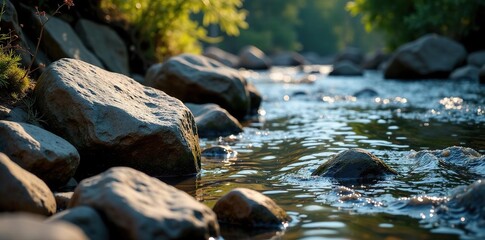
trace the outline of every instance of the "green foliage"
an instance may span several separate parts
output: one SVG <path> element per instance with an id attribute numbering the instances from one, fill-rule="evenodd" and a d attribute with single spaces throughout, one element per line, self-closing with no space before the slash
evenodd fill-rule
<path id="1" fill-rule="evenodd" d="M 485 4 L 485 0 L 435 0 L 431 1 L 423 0 L 397 0 L 393 1 L 371 0 L 356 0 L 348 3 L 347 8 L 354 16 L 360 14 L 367 30 L 372 30 L 374 29 L 382 31 L 385 35 L 391 48 L 395 48 L 401 44 L 415 39 L 427 33 L 435 33 L 447 36 L 460 41 L 465 39 L 479 29 L 484 20 Z"/>
<path id="2" fill-rule="evenodd" d="M 246 12 L 240 9 L 242 4 L 241 0 L 166 0 L 162 1 L 144 0 L 102 0 L 101 7 L 105 10 L 119 16 L 133 24 L 135 29 L 137 38 L 139 38 L 139 49 L 146 53 L 149 58 L 156 58 L 160 60 L 168 56 L 178 54 L 184 52 L 200 52 L 201 48 L 199 40 L 210 41 L 216 41 L 220 39 L 208 37 L 206 27 L 213 25 L 218 25 L 222 31 L 232 36 L 238 35 L 240 30 L 248 27 L 247 23 L 245 22 Z M 193 19 L 196 14 L 201 16 L 201 23 Z"/>
<path id="3" fill-rule="evenodd" d="M 23 95 L 29 86 L 30 80 L 25 70 L 19 67 L 20 57 L 16 55 L 11 51 L 4 51 L 3 46 L 0 50 L 0 89 L 5 89 L 13 96 L 19 96 Z"/>

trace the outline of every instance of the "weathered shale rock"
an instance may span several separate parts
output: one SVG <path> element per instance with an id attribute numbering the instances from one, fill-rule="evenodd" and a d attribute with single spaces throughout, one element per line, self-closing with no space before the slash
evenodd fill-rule
<path id="1" fill-rule="evenodd" d="M 285 228 L 285 225 L 290 219 L 286 212 L 271 199 L 264 195 L 254 190 L 243 188 L 237 188 L 232 190 L 217 201 L 213 209 L 217 216 L 220 223 L 249 228 L 258 228 L 281 229 Z"/>
<path id="2" fill-rule="evenodd" d="M 58 187 L 66 183 L 74 174 L 79 164 L 79 154 L 75 148 L 70 143 L 56 135 L 36 126 L 25 123 L 19 123 L 0 120 L 0 151 L 8 155 L 11 159 L 23 168 L 40 178 L 52 187 Z"/>
<path id="3" fill-rule="evenodd" d="M 13 212 L 17 211 L 28 212 L 44 215 L 53 215 L 56 211 L 56 203 L 52 192 L 44 182 L 34 175 L 28 172 L 9 159 L 6 155 L 0 152 L 0 212 Z"/>
<path id="4" fill-rule="evenodd" d="M 80 171 L 90 170 L 90 174 L 102 171 L 112 166 L 130 166 L 152 175 L 162 176 L 195 174 L 200 170 L 200 150 L 195 122 L 192 113 L 178 100 L 158 90 L 143 86 L 131 79 L 123 75 L 109 72 L 97 67 L 81 61 L 72 59 L 61 59 L 48 67 L 38 80 L 34 93 L 37 100 L 37 105 L 44 116 L 50 130 L 72 143 L 79 151 L 82 159 L 80 166 Z"/>
<path id="5" fill-rule="evenodd" d="M 250 106 L 250 100 L 248 91 L 246 88 L 246 81 L 237 70 L 230 68 L 215 60 L 202 56 L 190 54 L 183 54 L 169 59 L 160 66 L 156 65 L 159 70 L 157 74 L 153 74 L 153 70 L 149 70 L 150 74 L 146 75 L 151 77 L 145 79 L 145 84 L 164 91 L 168 94 L 181 100 L 180 101 L 200 104 L 207 103 L 215 103 L 225 109 L 235 117 L 241 119 L 248 114 Z"/>
<path id="6" fill-rule="evenodd" d="M 356 148 L 357 149 L 352 149 L 346 150 L 335 155 L 330 159 L 324 163 L 311 174 L 315 175 L 334 178 L 339 181 L 345 183 L 365 183 L 380 179 L 388 175 L 393 175 L 398 173 L 388 166 L 379 158 L 365 150 Z"/>
<path id="7" fill-rule="evenodd" d="M 205 239 L 219 236 L 219 227 L 215 213 L 211 209 L 197 201 L 186 193 L 134 169 L 123 167 L 116 167 L 96 176 L 83 180 L 76 189 L 70 203 L 70 207 L 85 205 L 93 208 L 102 214 L 111 228 L 110 234 L 113 239 Z"/>

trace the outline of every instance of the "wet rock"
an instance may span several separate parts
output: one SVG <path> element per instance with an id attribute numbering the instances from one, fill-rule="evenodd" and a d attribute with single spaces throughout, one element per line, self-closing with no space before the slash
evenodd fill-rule
<path id="1" fill-rule="evenodd" d="M 0 153 L 0 212 L 13 212 L 18 211 L 34 213 L 44 215 L 53 215 L 56 211 L 56 203 L 52 192 L 44 182 L 34 175 L 26 171 L 19 166 L 2 153 Z"/>
<path id="2" fill-rule="evenodd" d="M 22 240 L 47 240 L 45 239 L 54 240 L 86 240 L 90 239 L 77 227 L 67 222 L 53 222 L 51 223 L 43 221 L 43 218 L 37 215 L 24 214 L 0 214 L 0 239 L 5 240 L 9 239 Z"/>
<path id="3" fill-rule="evenodd" d="M 294 52 L 282 52 L 271 57 L 271 59 L 272 65 L 277 66 L 298 66 L 305 65 L 306 61 L 304 57 L 298 53 Z"/>
<path id="4" fill-rule="evenodd" d="M 213 211 L 187 194 L 141 172 L 125 167 L 115 167 L 99 175 L 83 180 L 76 189 L 70 203 L 70 207 L 85 205 L 92 207 L 102 215 L 111 229 L 110 233 L 113 239 L 206 239 L 219 236 L 219 228 L 216 216 Z"/>
<path id="5" fill-rule="evenodd" d="M 66 209 L 67 209 L 68 206 L 73 194 L 73 192 L 55 192 L 54 195 L 57 207 L 57 212 L 60 212 Z"/>
<path id="6" fill-rule="evenodd" d="M 340 61 L 334 64 L 333 69 L 329 74 L 331 76 L 362 76 L 363 74 L 363 70 L 358 66 L 353 63 L 353 62 L 344 60 L 346 61 Z"/>
<path id="7" fill-rule="evenodd" d="M 286 212 L 271 199 L 264 195 L 254 190 L 243 188 L 237 188 L 232 190 L 217 201 L 213 209 L 217 216 L 220 223 L 248 228 L 258 228 L 279 229 L 283 229 L 285 225 L 290 219 Z"/>
<path id="8" fill-rule="evenodd" d="M 69 24 L 58 18 L 53 16 L 47 16 L 49 20 L 45 25 L 43 37 L 41 43 L 45 52 L 51 59 L 56 60 L 63 58 L 69 58 L 81 60 L 99 67 L 103 67 L 103 65 L 97 57 L 90 51 L 89 51 Z M 31 16 L 35 19 L 35 23 L 40 29 L 40 24 L 38 16 Z"/>
<path id="9" fill-rule="evenodd" d="M 364 88 L 364 89 L 357 91 L 352 95 L 358 98 L 370 98 L 378 96 L 378 92 L 370 88 Z"/>
<path id="10" fill-rule="evenodd" d="M 62 59 L 49 66 L 39 79 L 34 92 L 38 106 L 51 130 L 69 141 L 78 149 L 83 160 L 80 165 L 80 170 L 88 175 L 104 170 L 112 166 L 130 166 L 152 175 L 184 175 L 197 173 L 200 168 L 200 150 L 195 122 L 192 113 L 178 100 L 158 90 L 143 86 L 131 79 L 123 75 L 109 72 L 78 60 L 70 59 Z"/>
<path id="11" fill-rule="evenodd" d="M 91 240 L 104 240 L 109 239 L 109 232 L 103 221 L 102 217 L 92 208 L 85 206 L 80 206 L 78 207 L 72 208 L 64 211 L 52 216 L 46 221 L 49 223 L 68 222 L 80 228 L 87 237 Z"/>
<path id="12" fill-rule="evenodd" d="M 195 103 L 199 104 L 206 103 L 215 103 L 225 109 L 235 117 L 241 119 L 249 112 L 250 102 L 249 94 L 245 86 L 246 81 L 238 71 L 206 57 L 190 54 L 184 54 L 168 59 L 161 67 L 159 73 L 153 78 L 146 78 L 144 84 L 164 91 L 168 94 L 185 102 Z M 146 76 L 153 76 L 151 73 Z"/>
<path id="13" fill-rule="evenodd" d="M 255 86 L 251 83 L 247 83 L 246 87 L 249 93 L 250 101 L 250 113 L 251 115 L 255 115 L 258 114 L 258 111 L 260 107 L 261 103 L 263 99 L 261 94 Z"/>
<path id="14" fill-rule="evenodd" d="M 455 189 L 447 204 L 449 208 L 455 209 L 463 211 L 469 216 L 467 219 L 474 219 L 478 220 L 481 227 L 485 227 L 485 205 L 483 204 L 485 201 L 485 181 L 484 179 L 478 180 L 468 186 Z M 463 216 L 454 216 L 458 218 Z"/>
<path id="15" fill-rule="evenodd" d="M 467 58 L 467 63 L 470 65 L 480 68 L 480 67 L 485 65 L 485 51 L 478 51 L 476 52 L 470 53 Z"/>
<path id="16" fill-rule="evenodd" d="M 415 41 L 405 44 L 398 48 L 394 56 L 390 59 L 384 72 L 384 77 L 388 79 L 415 79 L 438 78 L 447 78 L 453 69 L 461 63 L 463 62 L 466 57 L 466 50 L 462 45 L 448 38 L 433 34 L 429 34 L 422 37 Z"/>
<path id="17" fill-rule="evenodd" d="M 102 25 L 85 19 L 79 19 L 74 29 L 76 30 L 86 47 L 94 53 L 109 71 L 120 73 L 125 75 L 129 75 L 130 71 L 129 72 L 128 54 L 126 46 L 123 40 L 119 37 L 117 33 L 106 25 Z"/>
<path id="18" fill-rule="evenodd" d="M 260 49 L 254 46 L 245 46 L 239 53 L 239 63 L 240 67 L 248 69 L 257 70 L 262 70 L 269 69 L 271 66 L 267 57 Z"/>
<path id="19" fill-rule="evenodd" d="M 363 63 L 362 66 L 364 69 L 373 70 L 379 70 L 380 66 L 386 62 L 390 57 L 389 54 L 386 54 L 381 51 L 376 51 L 375 53 L 365 58 Z"/>
<path id="20" fill-rule="evenodd" d="M 352 149 L 346 150 L 335 155 L 315 170 L 311 175 L 317 176 L 330 177 L 344 183 L 366 183 L 381 179 L 387 175 L 394 175 L 398 173 L 388 166 L 379 158 L 365 150 L 356 148 L 357 149 Z"/>
<path id="21" fill-rule="evenodd" d="M 0 120 L 0 151 L 8 155 L 10 159 L 26 170 L 34 174 L 46 182 L 49 186 L 58 187 L 66 183 L 74 174 L 79 164 L 80 158 L 76 149 L 67 141 L 47 131 L 36 126 L 25 123 L 18 123 Z"/>
<path id="22" fill-rule="evenodd" d="M 480 69 L 479 76 L 480 82 L 481 84 L 485 84 L 485 65 L 482 65 L 484 66 Z"/>
<path id="23" fill-rule="evenodd" d="M 233 134 L 237 134 L 243 131 L 242 126 L 237 119 L 232 116 L 224 109 L 215 104 L 201 104 L 203 105 L 186 103 L 185 105 L 190 109 L 194 116 L 198 131 L 200 137 L 207 138 L 223 136 L 227 136 Z"/>
<path id="24" fill-rule="evenodd" d="M 232 159 L 237 158 L 237 151 L 233 150 L 230 146 L 218 145 L 204 149 L 202 152 L 202 156 L 206 158 L 213 159 L 224 159 L 222 160 L 228 159 Z"/>
<path id="25" fill-rule="evenodd" d="M 221 49 L 216 47 L 209 47 L 207 48 L 206 48 L 203 54 L 205 56 L 220 62 L 229 67 L 233 68 L 237 68 L 239 65 L 239 60 L 237 56 Z"/>
<path id="26" fill-rule="evenodd" d="M 362 51 L 360 49 L 352 47 L 348 47 L 341 53 L 336 56 L 334 60 L 334 64 L 336 64 L 343 61 L 348 61 L 352 63 L 357 66 L 359 66 L 363 63 L 364 59 L 364 55 Z"/>
<path id="27" fill-rule="evenodd" d="M 479 79 L 479 70 L 477 67 L 470 65 L 469 65 L 462 67 L 458 68 L 451 73 L 450 78 L 450 79 L 461 80 L 465 80 L 478 81 Z"/>

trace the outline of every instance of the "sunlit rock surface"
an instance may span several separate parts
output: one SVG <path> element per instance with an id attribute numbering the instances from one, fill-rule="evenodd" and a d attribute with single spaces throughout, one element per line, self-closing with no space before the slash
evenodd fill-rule
<path id="1" fill-rule="evenodd" d="M 226 136 L 233 134 L 237 134 L 243 131 L 243 128 L 239 121 L 230 114 L 224 109 L 215 104 L 194 104 L 186 103 L 185 105 L 189 108 L 194 115 L 198 130 L 199 137 L 209 138 L 213 137 Z"/>
<path id="2" fill-rule="evenodd" d="M 268 58 L 265 53 L 258 48 L 254 46 L 247 46 L 240 50 L 239 55 L 239 66 L 246 69 L 259 70 L 263 70 L 268 69 L 272 66 Z"/>

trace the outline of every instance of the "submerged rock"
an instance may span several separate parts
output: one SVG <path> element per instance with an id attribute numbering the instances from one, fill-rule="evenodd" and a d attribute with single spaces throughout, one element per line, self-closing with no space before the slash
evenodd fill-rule
<path id="1" fill-rule="evenodd" d="M 224 109 L 215 104 L 201 104 L 203 105 L 186 103 L 185 105 L 189 108 L 194 115 L 198 130 L 199 136 L 205 138 L 217 137 L 222 136 L 227 136 L 233 134 L 237 134 L 243 131 L 242 126 L 237 119 L 232 116 Z"/>
<path id="2" fill-rule="evenodd" d="M 363 74 L 363 70 L 357 65 L 350 61 L 346 60 L 342 61 L 340 61 L 334 64 L 333 69 L 329 74 L 331 76 L 362 76 Z"/>
<path id="3" fill-rule="evenodd" d="M 432 34 L 428 34 L 412 42 L 405 44 L 398 48 L 396 52 L 387 65 L 384 72 L 384 77 L 387 79 L 415 79 L 438 78 L 447 78 L 453 69 L 465 60 L 466 56 L 466 50 L 461 44 L 445 37 Z"/>
<path id="4" fill-rule="evenodd" d="M 237 188 L 232 190 L 217 201 L 213 209 L 217 216 L 220 223 L 250 228 L 284 229 L 285 225 L 290 219 L 286 212 L 271 199 L 264 195 L 254 190 L 243 188 Z"/>
<path id="5" fill-rule="evenodd" d="M 357 91 L 352 95 L 358 98 L 370 98 L 378 96 L 378 92 L 373 89 L 369 88 L 364 88 L 364 89 Z"/>
<path id="6" fill-rule="evenodd" d="M 131 79 L 123 75 L 109 72 L 81 61 L 72 59 L 61 59 L 48 67 L 38 80 L 34 93 L 37 100 L 37 106 L 42 112 L 50 130 L 72 143 L 79 150 L 82 160 L 80 166 L 81 172 L 89 172 L 85 175 L 92 175 L 113 166 L 130 166 L 152 175 L 163 176 L 172 175 L 190 175 L 198 172 L 200 168 L 200 150 L 195 122 L 192 113 L 178 100 L 158 90 L 143 86 Z"/>
<path id="7" fill-rule="evenodd" d="M 96 176 L 83 180 L 76 189 L 70 203 L 70 207 L 81 206 L 90 206 L 101 214 L 111 229 L 110 234 L 113 239 L 206 239 L 219 236 L 219 227 L 215 213 L 206 206 L 202 204 L 186 193 L 134 169 L 123 167 L 116 167 Z"/>
<path id="8" fill-rule="evenodd" d="M 80 158 L 78 153 L 74 146 L 65 140 L 41 128 L 25 123 L 18 123 L 6 121 L 0 121 L 0 152 L 4 152 L 12 160 L 26 170 L 34 174 L 46 182 L 49 186 L 58 187 L 66 183 L 74 174 L 79 164 Z"/>
<path id="9" fill-rule="evenodd" d="M 236 158 L 238 153 L 230 147 L 228 146 L 221 145 L 217 145 L 204 149 L 202 152 L 202 156 L 211 159 L 221 159 L 223 160 Z"/>
<path id="10" fill-rule="evenodd" d="M 66 222 L 45 222 L 43 218 L 37 215 L 24 214 L 0 214 L 0 239 L 5 240 L 58 240 L 88 240 L 89 238 L 77 227 Z"/>
<path id="11" fill-rule="evenodd" d="M 2 153 L 0 153 L 0 212 L 14 212 L 18 211 L 27 212 L 44 215 L 53 215 L 56 211 L 56 202 L 53 194 L 46 184 L 39 178 L 23 169 Z"/>
<path id="12" fill-rule="evenodd" d="M 84 233 L 90 240 L 104 240 L 109 239 L 109 232 L 103 221 L 102 217 L 93 209 L 89 207 L 85 206 L 81 206 L 65 210 L 47 219 L 47 222 L 53 223 L 62 222 L 68 222 L 80 228 Z"/>
<path id="13" fill-rule="evenodd" d="M 330 177 L 344 183 L 366 183 L 381 179 L 387 175 L 394 175 L 398 173 L 395 170 L 386 165 L 382 160 L 365 150 L 356 148 L 358 149 L 352 149 L 346 150 L 335 155 L 330 159 L 324 163 L 313 172 L 312 175 L 317 176 Z"/>

